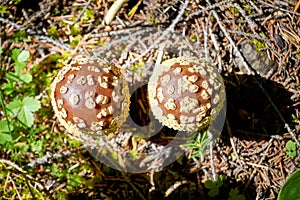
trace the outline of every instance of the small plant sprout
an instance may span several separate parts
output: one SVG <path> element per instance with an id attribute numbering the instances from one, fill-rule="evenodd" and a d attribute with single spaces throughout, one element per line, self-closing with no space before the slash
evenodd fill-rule
<path id="1" fill-rule="evenodd" d="M 210 179 L 207 180 L 204 185 L 205 187 L 205 188 L 209 189 L 208 195 L 211 197 L 214 197 L 218 195 L 219 193 L 219 189 L 223 184 L 223 177 L 217 177 L 217 179 L 218 180 L 214 181 Z"/>
<path id="2" fill-rule="evenodd" d="M 210 141 L 210 139 L 211 138 L 207 137 L 207 132 L 204 132 L 202 135 L 199 133 L 195 140 L 191 140 L 187 142 L 187 143 L 183 145 L 187 150 L 191 151 L 190 158 L 196 159 L 194 158 L 199 158 L 202 160 L 203 160 L 205 155 L 206 155 L 206 150 L 207 146 Z"/>
<path id="3" fill-rule="evenodd" d="M 295 157 L 297 154 L 296 149 L 297 151 L 296 143 L 294 141 L 290 140 L 288 140 L 285 146 L 286 150 L 285 154 L 291 157 Z"/>
<path id="4" fill-rule="evenodd" d="M 27 96 L 22 99 L 18 96 L 10 102 L 6 106 L 2 106 L 4 110 L 8 110 L 7 115 L 13 118 L 17 116 L 17 118 L 21 124 L 27 127 L 31 127 L 34 122 L 34 112 L 38 111 L 41 107 L 40 101 L 31 96 Z M 26 66 L 26 62 L 29 60 L 30 56 L 29 52 L 26 50 L 21 51 L 20 49 L 12 49 L 12 58 L 14 61 L 14 67 L 15 73 L 11 72 L 6 73 L 6 76 L 11 84 L 15 82 L 21 81 L 25 83 L 30 83 L 32 80 L 32 75 L 28 72 L 24 72 L 24 67 Z M 12 130 L 12 127 L 7 125 L 5 129 Z M 4 83 L 3 85 L 4 89 L 12 89 L 10 88 L 6 88 Z M 6 84 L 6 86 L 8 85 L 10 84 Z M 2 94 L 1 97 L 2 99 Z"/>
<path id="5" fill-rule="evenodd" d="M 33 113 L 37 111 L 41 108 L 41 104 L 40 101 L 32 97 L 25 97 L 23 100 L 15 98 L 12 102 L 11 102 L 5 107 L 11 112 L 9 112 L 11 116 L 17 116 L 18 120 L 23 124 L 28 127 L 30 127 L 33 125 L 34 121 L 34 115 Z"/>
<path id="6" fill-rule="evenodd" d="M 9 78 L 10 77 L 15 77 L 22 81 L 26 83 L 30 83 L 32 80 L 32 75 L 28 72 L 23 72 L 24 67 L 26 66 L 26 62 L 27 62 L 30 56 L 29 52 L 26 50 L 21 51 L 20 49 L 13 49 L 12 52 L 12 58 L 14 61 L 14 67 L 15 73 L 9 72 L 7 74 L 8 77 L 10 80 L 13 78 Z"/>
<path id="7" fill-rule="evenodd" d="M 229 193 L 229 197 L 228 200 L 245 200 L 245 196 L 243 194 L 239 194 L 239 190 L 236 188 L 232 189 L 231 189 Z"/>

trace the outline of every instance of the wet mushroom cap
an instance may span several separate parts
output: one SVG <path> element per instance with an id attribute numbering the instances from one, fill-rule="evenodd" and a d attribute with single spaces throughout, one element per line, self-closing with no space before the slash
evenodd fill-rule
<path id="1" fill-rule="evenodd" d="M 129 92 L 127 84 L 122 75 L 119 69 L 114 66 L 109 64 L 101 59 L 88 57 L 79 56 L 73 60 L 70 64 L 61 69 L 54 80 L 51 86 L 52 92 L 51 97 L 51 102 L 56 115 L 59 121 L 66 129 L 70 133 L 75 137 L 80 137 L 80 135 L 99 135 L 114 130 L 124 122 L 129 112 Z"/>
<path id="2" fill-rule="evenodd" d="M 166 60 L 161 64 L 156 66 L 150 79 L 148 85 L 148 94 L 149 100 L 153 114 L 162 124 L 176 130 L 187 131 L 197 131 L 206 127 L 209 123 L 212 115 L 215 115 L 219 106 L 223 102 L 224 92 L 222 86 L 222 81 L 221 77 L 215 69 L 206 62 L 194 57 L 179 57 Z"/>

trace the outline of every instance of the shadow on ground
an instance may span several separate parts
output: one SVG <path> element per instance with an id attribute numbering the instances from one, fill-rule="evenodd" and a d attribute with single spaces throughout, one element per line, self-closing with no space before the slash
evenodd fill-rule
<path id="1" fill-rule="evenodd" d="M 127 173 L 123 173 L 105 166 L 99 162 L 100 170 L 106 169 L 106 174 L 106 178 L 102 180 L 98 179 L 93 189 L 95 196 L 87 198 L 87 194 L 70 194 L 68 199 L 141 199 L 141 195 L 146 199 L 152 200 L 157 199 L 189 199 L 193 200 L 202 199 L 229 199 L 231 190 L 236 189 L 238 195 L 242 194 L 247 199 L 255 199 L 257 193 L 255 183 L 244 181 L 238 181 L 234 176 L 226 176 L 226 172 L 218 173 L 218 177 L 223 174 L 224 179 L 214 198 L 209 195 L 211 190 L 205 187 L 202 178 L 206 176 L 203 169 L 191 170 L 191 166 L 194 166 L 193 160 L 190 160 L 183 156 L 176 161 L 159 172 L 155 172 L 153 176 L 154 188 L 151 184 L 149 173 L 135 174 Z M 291 107 L 292 103 L 290 99 L 291 94 L 287 91 L 279 84 L 263 78 L 245 75 L 231 75 L 225 78 L 225 82 L 227 97 L 227 119 L 232 135 L 245 140 L 258 141 L 263 140 L 273 135 L 281 135 L 286 132 L 284 129 L 284 123 L 260 87 L 257 83 L 258 80 L 266 91 L 288 124 L 292 124 L 292 120 L 291 115 L 293 111 Z M 225 125 L 221 137 L 224 144 L 230 146 L 228 132 L 228 126 Z M 142 115 L 138 111 L 130 114 L 134 120 Z M 142 126 L 149 123 L 148 117 L 145 121 L 141 122 Z M 139 97 L 145 95 L 137 93 Z M 268 197 L 268 190 L 264 196 Z M 107 174 L 107 169 L 111 172 Z"/>
<path id="2" fill-rule="evenodd" d="M 284 123 L 267 97 L 265 93 L 266 92 L 278 109 L 285 121 L 290 125 L 292 125 L 292 115 L 293 111 L 291 106 L 293 102 L 290 100 L 291 94 L 283 86 L 279 84 L 261 77 L 257 77 L 248 75 L 231 75 L 225 78 L 227 100 L 227 118 L 233 135 L 239 137 L 246 139 L 248 137 L 257 140 L 261 139 L 263 137 L 268 137 L 272 135 L 281 135 L 286 132 Z M 257 82 L 258 82 L 264 87 L 265 92 L 262 90 Z"/>

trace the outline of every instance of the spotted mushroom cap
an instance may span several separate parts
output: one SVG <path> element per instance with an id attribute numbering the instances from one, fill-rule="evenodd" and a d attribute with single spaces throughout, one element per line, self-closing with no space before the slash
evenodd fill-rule
<path id="1" fill-rule="evenodd" d="M 95 136 L 114 130 L 124 122 L 129 112 L 129 93 L 128 86 L 123 77 L 119 69 L 108 63 L 100 59 L 90 57 L 78 56 L 69 64 L 61 69 L 51 85 L 52 92 L 51 97 L 51 102 L 56 115 L 59 121 L 66 129 L 70 134 L 76 138 L 80 138 L 82 136 L 91 135 Z"/>
<path id="2" fill-rule="evenodd" d="M 209 123 L 212 115 L 214 117 L 224 102 L 225 93 L 221 76 L 218 73 L 214 68 L 204 61 L 194 57 L 177 57 L 165 61 L 161 64 L 156 66 L 150 79 L 148 85 L 148 96 L 152 111 L 155 117 L 164 125 L 176 130 L 185 131 L 197 131 L 206 127 Z"/>

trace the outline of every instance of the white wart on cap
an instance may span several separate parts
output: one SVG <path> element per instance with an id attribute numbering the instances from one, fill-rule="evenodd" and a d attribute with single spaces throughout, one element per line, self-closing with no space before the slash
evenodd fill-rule
<path id="1" fill-rule="evenodd" d="M 129 93 L 128 86 L 119 69 L 98 58 L 87 57 L 79 56 L 73 60 L 70 64 L 61 69 L 51 85 L 52 92 L 51 97 L 51 102 L 56 115 L 59 121 L 71 135 L 78 137 L 83 134 L 86 135 L 101 135 L 105 132 L 113 131 L 123 123 L 128 115 L 129 111 Z"/>
<path id="2" fill-rule="evenodd" d="M 167 60 L 155 67 L 148 84 L 148 95 L 151 108 L 154 115 L 163 125 L 176 130 L 187 131 L 197 131 L 205 128 L 209 124 L 212 115 L 216 115 L 219 107 L 223 105 L 225 93 L 222 86 L 222 78 L 214 68 L 204 61 L 193 57 L 180 57 Z"/>

